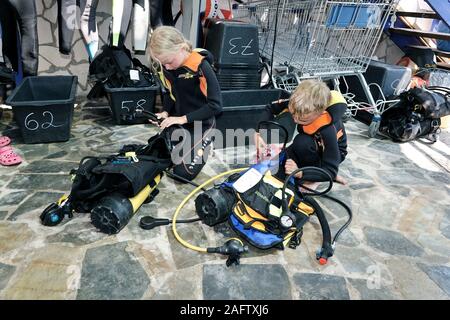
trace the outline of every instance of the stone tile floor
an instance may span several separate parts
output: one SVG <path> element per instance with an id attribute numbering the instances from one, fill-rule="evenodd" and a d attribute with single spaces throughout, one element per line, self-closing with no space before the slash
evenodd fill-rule
<path id="1" fill-rule="evenodd" d="M 396 144 L 386 140 L 368 139 L 366 126 L 355 121 L 347 122 L 349 154 L 342 166 L 341 173 L 349 182 L 348 186 L 335 185 L 332 193 L 350 205 L 355 216 L 349 229 L 343 233 L 335 253 L 326 266 L 320 266 L 314 258 L 321 241 L 320 226 L 315 218 L 305 227 L 302 245 L 296 249 L 262 251 L 251 248 L 251 253 L 241 258 L 241 266 L 227 268 L 223 256 L 196 253 L 182 247 L 175 239 L 169 227 L 146 231 L 139 228 L 138 221 L 144 215 L 170 217 L 176 207 L 192 188 L 164 177 L 155 201 L 142 207 L 120 234 L 110 236 L 97 232 L 90 223 L 88 215 L 78 215 L 56 227 L 50 228 L 40 225 L 39 214 L 47 205 L 69 190 L 71 185 L 68 173 L 84 155 L 113 154 L 124 144 L 143 143 L 157 130 L 149 125 L 117 126 L 113 124 L 108 110 L 81 103 L 75 111 L 70 142 L 28 145 L 23 143 L 9 111 L 5 111 L 0 124 L 0 132 L 13 137 L 13 146 L 25 161 L 20 166 L 0 168 L 0 299 L 450 299 L 450 201 L 449 146 L 441 142 L 429 146 L 418 143 Z M 196 245 L 218 245 L 233 232 L 224 224 L 212 228 L 197 223 L 180 226 L 180 235 Z M 243 158 L 246 149 L 216 150 L 196 181 L 201 182 L 237 164 L 229 164 L 230 160 Z M 346 213 L 332 202 L 321 200 L 334 232 L 346 219 Z M 195 215 L 191 204 L 182 215 L 186 217 Z"/>

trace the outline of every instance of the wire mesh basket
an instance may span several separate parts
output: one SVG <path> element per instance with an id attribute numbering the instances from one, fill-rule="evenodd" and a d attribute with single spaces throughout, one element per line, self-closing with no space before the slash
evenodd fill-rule
<path id="1" fill-rule="evenodd" d="M 259 30 L 260 54 L 272 60 L 273 65 L 284 65 L 294 67 L 299 79 L 317 77 L 336 77 L 365 71 L 378 42 L 387 19 L 398 0 L 267 0 L 240 6 L 234 13 L 234 18 L 257 25 Z"/>

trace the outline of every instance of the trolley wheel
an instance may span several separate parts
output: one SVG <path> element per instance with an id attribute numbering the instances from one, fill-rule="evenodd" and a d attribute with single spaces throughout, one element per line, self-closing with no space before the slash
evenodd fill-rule
<path id="1" fill-rule="evenodd" d="M 379 130 L 380 126 L 380 122 L 378 121 L 372 121 L 369 126 L 368 130 L 368 134 L 370 138 L 374 138 L 377 134 Z"/>

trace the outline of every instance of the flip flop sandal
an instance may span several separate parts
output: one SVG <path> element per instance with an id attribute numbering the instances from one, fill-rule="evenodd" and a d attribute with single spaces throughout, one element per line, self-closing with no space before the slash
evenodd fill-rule
<path id="1" fill-rule="evenodd" d="M 8 146 L 10 145 L 6 146 L 0 147 L 0 155 L 8 151 L 12 151 L 12 146 Z"/>
<path id="2" fill-rule="evenodd" d="M 11 139 L 9 137 L 5 136 L 0 136 L 0 147 L 3 147 L 9 145 L 11 143 Z"/>
<path id="3" fill-rule="evenodd" d="M 16 165 L 21 163 L 22 161 L 21 157 L 12 150 L 12 148 L 5 147 L 0 149 L 0 164 L 6 166 Z"/>

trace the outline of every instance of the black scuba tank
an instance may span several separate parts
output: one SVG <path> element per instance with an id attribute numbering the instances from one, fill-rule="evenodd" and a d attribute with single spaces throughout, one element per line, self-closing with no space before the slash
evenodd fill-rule
<path id="1" fill-rule="evenodd" d="M 208 190 L 199 195 L 196 199 L 195 202 L 196 211 L 198 215 L 205 224 L 209 226 L 213 226 L 220 223 L 225 222 L 230 214 L 233 207 L 236 201 L 234 193 L 227 188 L 221 187 L 215 187 Z"/>

